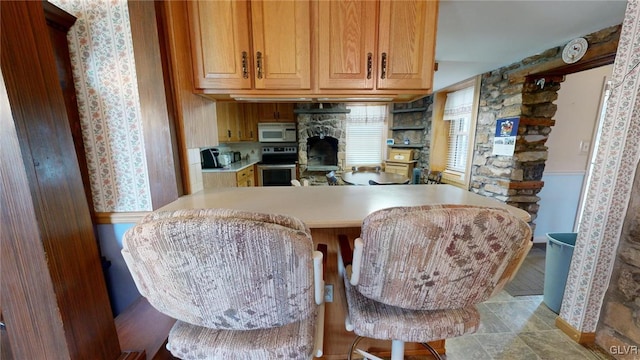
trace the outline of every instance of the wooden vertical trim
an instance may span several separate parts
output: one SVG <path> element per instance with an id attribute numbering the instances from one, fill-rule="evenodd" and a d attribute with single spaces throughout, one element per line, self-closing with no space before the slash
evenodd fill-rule
<path id="1" fill-rule="evenodd" d="M 76 158 L 63 96 L 56 70 L 56 64 L 41 1 L 1 1 L 0 6 L 1 67 L 6 93 L 2 92 L 3 99 L 9 99 L 11 114 L 2 117 L 2 132 L 9 131 L 9 140 L 2 136 L 2 158 L 11 154 L 10 158 L 2 162 L 2 237 L 3 255 L 2 283 L 3 315 L 6 320 L 13 353 L 17 358 L 58 359 L 116 359 L 120 354 L 120 350 L 88 207 Z"/>
<path id="2" fill-rule="evenodd" d="M 66 347 L 61 317 L 55 306 L 50 306 L 56 302 L 51 279 L 42 269 L 47 267 L 42 247 L 27 176 L 25 170 L 22 166 L 23 160 L 3 78 L 0 83 L 0 158 L 2 165 L 0 172 L 0 217 L 2 225 L 0 229 L 0 253 L 2 257 L 2 269 L 0 276 L 2 316 L 7 327 L 7 333 L 14 359 L 47 359 L 48 354 L 54 354 L 60 358 L 69 358 L 69 353 Z M 7 13 L 6 7 L 2 6 L 2 13 Z"/>
<path id="3" fill-rule="evenodd" d="M 168 116 L 167 101 L 164 84 L 161 56 L 154 2 L 144 1 L 128 1 L 130 19 L 137 80 L 148 174 L 153 210 L 163 206 L 177 199 L 180 194 L 178 180 L 180 176 L 179 168 L 174 162 L 174 153 L 179 151 L 173 148 L 175 133 Z"/>
<path id="4" fill-rule="evenodd" d="M 164 1 L 159 3 L 157 9 L 162 25 L 160 35 L 166 50 L 166 59 L 168 66 L 172 98 L 172 106 L 175 110 L 175 124 L 181 162 L 180 166 L 184 190 L 186 194 L 192 193 L 192 180 L 189 172 L 188 149 L 218 145 L 216 102 L 198 95 L 194 94 L 192 65 L 191 64 L 191 47 L 189 35 L 189 26 L 186 3 L 182 1 Z"/>

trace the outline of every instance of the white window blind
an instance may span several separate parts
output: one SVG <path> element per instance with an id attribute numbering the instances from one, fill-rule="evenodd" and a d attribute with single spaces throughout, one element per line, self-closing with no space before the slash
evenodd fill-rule
<path id="1" fill-rule="evenodd" d="M 447 94 L 447 98 L 444 111 L 443 120 L 450 121 L 449 142 L 446 170 L 464 173 L 466 171 L 467 159 L 469 148 L 469 127 L 472 114 L 474 87 L 470 87 Z"/>
<path id="2" fill-rule="evenodd" d="M 379 164 L 383 161 L 384 140 L 387 128 L 387 107 L 384 105 L 350 105 L 346 107 L 351 110 L 347 115 L 346 134 L 346 165 L 354 165 Z"/>

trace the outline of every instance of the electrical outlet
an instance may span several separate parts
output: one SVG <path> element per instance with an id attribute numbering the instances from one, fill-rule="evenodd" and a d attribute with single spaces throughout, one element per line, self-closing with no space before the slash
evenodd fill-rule
<path id="1" fill-rule="evenodd" d="M 588 140 L 582 140 L 580 143 L 580 145 L 579 150 L 580 150 L 579 154 L 588 154 L 590 146 L 590 141 Z"/>
<path id="2" fill-rule="evenodd" d="M 331 284 L 325 284 L 324 293 L 324 299 L 325 303 L 329 303 L 333 302 L 333 285 Z"/>

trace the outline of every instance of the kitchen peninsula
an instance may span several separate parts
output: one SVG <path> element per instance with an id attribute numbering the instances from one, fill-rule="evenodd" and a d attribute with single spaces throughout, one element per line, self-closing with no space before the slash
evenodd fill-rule
<path id="1" fill-rule="evenodd" d="M 380 209 L 397 206 L 412 206 L 434 204 L 453 204 L 486 206 L 503 208 L 526 221 L 530 221 L 530 215 L 525 211 L 483 196 L 449 185 L 401 185 L 373 186 L 341 186 L 333 187 L 321 186 L 299 187 L 270 187 L 206 189 L 200 192 L 182 197 L 158 210 L 174 210 L 192 208 L 225 208 L 259 212 L 277 213 L 296 217 L 303 221 L 312 229 L 326 229 L 360 227 L 362 220 L 369 214 Z"/>
<path id="2" fill-rule="evenodd" d="M 362 220 L 369 214 L 380 209 L 398 206 L 412 206 L 434 204 L 452 204 L 486 206 L 506 209 L 513 214 L 528 222 L 531 216 L 525 211 L 483 196 L 449 185 L 389 185 L 385 186 L 333 186 L 229 188 L 207 189 L 195 194 L 184 196 L 158 210 L 173 210 L 195 208 L 226 208 L 250 211 L 283 214 L 299 218 L 309 226 L 315 244 L 327 244 L 328 250 L 325 271 L 325 283 L 333 287 L 333 298 L 327 302 L 325 310 L 324 359 L 346 359 L 346 355 L 355 335 L 345 330 L 344 323 L 344 294 L 340 285 L 341 279 L 337 271 L 337 234 L 345 234 L 352 239 L 359 236 Z M 391 348 L 387 342 L 371 341 L 370 348 L 386 349 L 376 353 L 382 356 L 389 356 L 384 352 Z M 425 350 L 416 344 L 407 344 L 405 351 L 407 355 L 424 354 Z M 445 340 L 430 343 L 439 353 L 444 353 Z"/>

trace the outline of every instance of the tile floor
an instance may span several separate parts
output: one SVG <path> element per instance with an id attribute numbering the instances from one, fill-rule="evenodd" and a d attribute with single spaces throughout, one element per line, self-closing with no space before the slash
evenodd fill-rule
<path id="1" fill-rule="evenodd" d="M 555 327 L 555 319 L 557 315 L 548 308 L 542 301 L 543 296 L 524 296 L 514 297 L 503 291 L 478 307 L 481 314 L 481 325 L 476 333 L 452 339 L 447 340 L 447 360 L 521 359 L 525 360 L 544 359 L 554 360 L 559 359 L 575 360 L 588 359 L 613 359 L 606 354 L 582 346 L 574 342 L 571 338 Z"/>

